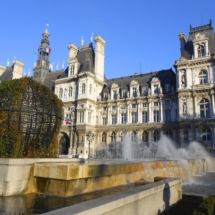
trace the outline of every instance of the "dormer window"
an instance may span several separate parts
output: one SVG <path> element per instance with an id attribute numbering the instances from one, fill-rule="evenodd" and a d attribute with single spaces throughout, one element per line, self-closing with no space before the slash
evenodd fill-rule
<path id="1" fill-rule="evenodd" d="M 122 92 L 122 98 L 126 98 L 126 89 L 123 89 Z"/>
<path id="2" fill-rule="evenodd" d="M 170 84 L 165 84 L 165 93 L 169 93 L 170 91 Z"/>
<path id="3" fill-rule="evenodd" d="M 74 75 L 75 66 L 73 64 L 71 67 L 71 75 Z"/>
<path id="4" fill-rule="evenodd" d="M 154 85 L 154 94 L 158 94 L 159 92 L 159 90 L 158 85 Z"/>
<path id="5" fill-rule="evenodd" d="M 103 96 L 105 101 L 106 100 L 108 99 L 108 93 L 106 92 L 104 92 Z"/>
<path id="6" fill-rule="evenodd" d="M 142 95 L 145 96 L 147 95 L 147 88 L 146 87 L 142 87 Z"/>
<path id="7" fill-rule="evenodd" d="M 117 91 L 115 89 L 113 92 L 113 98 L 116 99 L 117 99 Z"/>
<path id="8" fill-rule="evenodd" d="M 63 94 L 63 89 L 61 87 L 59 93 L 59 98 L 62 98 Z"/>
<path id="9" fill-rule="evenodd" d="M 200 57 L 204 56 L 204 46 L 203 45 L 199 45 L 197 49 L 198 55 L 198 57 Z"/>
<path id="10" fill-rule="evenodd" d="M 137 89 L 138 88 L 134 87 L 132 89 L 132 94 L 135 98 L 137 94 Z"/>
<path id="11" fill-rule="evenodd" d="M 208 79 L 207 72 L 205 71 L 201 71 L 199 74 L 199 84 L 203 84 L 208 83 Z"/>

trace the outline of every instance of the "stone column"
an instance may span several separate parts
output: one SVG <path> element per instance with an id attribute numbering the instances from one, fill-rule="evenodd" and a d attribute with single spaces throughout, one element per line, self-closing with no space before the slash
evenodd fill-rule
<path id="1" fill-rule="evenodd" d="M 215 117 L 214 108 L 215 108 L 214 103 L 214 93 L 212 93 L 211 96 L 211 102 L 212 100 L 211 105 L 212 115 L 213 119 Z"/>
<path id="2" fill-rule="evenodd" d="M 149 101 L 148 106 L 148 122 L 152 122 L 151 117 L 152 113 L 151 108 L 151 101 Z"/>
<path id="3" fill-rule="evenodd" d="M 163 122 L 163 109 L 162 98 L 160 101 L 160 122 Z"/>
<path id="4" fill-rule="evenodd" d="M 182 105 L 181 98 L 182 97 L 178 96 L 178 113 L 179 117 L 178 115 L 179 121 L 181 120 L 182 112 Z"/>
<path id="5" fill-rule="evenodd" d="M 186 112 L 187 110 L 186 114 L 186 118 L 189 119 L 190 118 L 190 114 L 189 103 L 189 97 L 186 97 Z"/>
<path id="6" fill-rule="evenodd" d="M 102 119 L 100 111 L 101 113 L 101 107 L 99 107 L 97 108 L 98 118 L 98 125 L 101 125 L 102 123 L 101 119 L 102 121 Z M 92 114 L 91 116 L 91 122 L 92 120 Z M 95 124 L 97 123 L 95 122 L 94 122 Z"/>
<path id="7" fill-rule="evenodd" d="M 193 106 L 194 114 L 194 118 L 197 118 L 196 107 L 197 103 L 196 105 L 196 95 L 194 95 L 193 98 Z"/>
<path id="8" fill-rule="evenodd" d="M 148 142 L 150 143 L 152 141 L 151 134 L 151 130 L 148 130 Z"/>
<path id="9" fill-rule="evenodd" d="M 130 123 L 130 104 L 127 104 L 127 124 Z"/>
<path id="10" fill-rule="evenodd" d="M 141 113 L 140 109 L 141 105 L 139 101 L 137 108 L 138 108 L 137 111 L 138 123 L 141 123 Z"/>
<path id="11" fill-rule="evenodd" d="M 117 105 L 117 124 L 121 124 L 120 118 L 120 114 L 119 109 L 120 109 L 120 105 Z"/>

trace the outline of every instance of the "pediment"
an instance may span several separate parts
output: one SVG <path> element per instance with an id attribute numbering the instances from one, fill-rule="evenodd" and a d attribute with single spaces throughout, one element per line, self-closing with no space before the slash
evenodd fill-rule
<path id="1" fill-rule="evenodd" d="M 138 85 L 139 84 L 138 81 L 132 80 L 130 85 Z"/>
<path id="2" fill-rule="evenodd" d="M 193 40 L 193 42 L 195 42 L 203 40 L 208 40 L 208 38 L 203 34 L 197 33 L 199 34 L 196 34 Z"/>
<path id="3" fill-rule="evenodd" d="M 111 87 L 112 88 L 119 88 L 119 85 L 114 83 L 113 83 Z"/>
<path id="4" fill-rule="evenodd" d="M 152 78 L 152 81 L 150 82 L 159 82 L 160 80 L 156 77 Z"/>

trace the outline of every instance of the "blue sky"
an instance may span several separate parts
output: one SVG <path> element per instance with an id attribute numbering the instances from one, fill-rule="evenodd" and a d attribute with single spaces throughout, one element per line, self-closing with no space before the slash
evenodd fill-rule
<path id="1" fill-rule="evenodd" d="M 24 62 L 26 72 L 30 69 L 32 74 L 33 65 L 37 58 L 33 51 L 37 52 L 42 37 L 42 33 L 45 29 L 45 24 L 49 22 L 50 43 L 52 51 L 51 56 L 51 63 L 54 63 L 54 69 L 59 60 L 60 68 L 63 61 L 67 64 L 68 52 L 68 44 L 73 43 L 80 47 L 81 45 L 81 37 L 83 36 L 86 45 L 89 43 L 92 32 L 96 35 L 100 35 L 106 40 L 105 59 L 105 73 L 107 78 L 112 78 L 131 75 L 136 72 L 140 72 L 140 61 L 142 73 L 171 68 L 176 60 L 180 57 L 180 51 L 178 35 L 182 31 L 188 36 L 190 23 L 193 27 L 209 23 L 209 19 L 212 19 L 215 28 L 215 0 L 106 0 L 31 0 L 0 0 L 1 16 L 0 29 L 0 65 L 6 65 L 8 57 L 11 63 L 15 57 Z"/>

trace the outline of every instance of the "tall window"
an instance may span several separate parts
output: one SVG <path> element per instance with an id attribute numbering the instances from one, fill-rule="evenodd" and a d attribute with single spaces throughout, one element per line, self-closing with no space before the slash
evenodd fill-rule
<path id="1" fill-rule="evenodd" d="M 107 100 L 108 98 L 108 93 L 106 92 L 104 92 L 103 97 L 104 100 Z"/>
<path id="2" fill-rule="evenodd" d="M 72 87 L 70 87 L 69 90 L 69 97 L 72 97 Z"/>
<path id="3" fill-rule="evenodd" d="M 112 124 L 116 124 L 116 115 L 112 115 Z"/>
<path id="4" fill-rule="evenodd" d="M 168 93 L 170 92 L 170 84 L 165 84 L 165 92 Z"/>
<path id="5" fill-rule="evenodd" d="M 126 98 L 126 89 L 122 89 L 122 98 Z"/>
<path id="6" fill-rule="evenodd" d="M 103 118 L 103 125 L 106 125 L 107 123 L 107 118 Z"/>
<path id="7" fill-rule="evenodd" d="M 198 57 L 200 57 L 204 56 L 204 46 L 203 45 L 199 45 L 197 49 L 198 55 Z"/>
<path id="8" fill-rule="evenodd" d="M 62 98 L 63 96 L 63 89 L 61 87 L 59 93 L 59 98 Z"/>
<path id="9" fill-rule="evenodd" d="M 121 122 L 122 124 L 126 124 L 126 114 L 122 114 L 121 117 Z"/>
<path id="10" fill-rule="evenodd" d="M 83 82 L 82 87 L 82 94 L 86 93 L 85 92 L 85 84 Z"/>
<path id="11" fill-rule="evenodd" d="M 166 122 L 170 122 L 171 120 L 171 110 L 167 109 L 166 111 L 165 109 L 165 120 Z"/>
<path id="12" fill-rule="evenodd" d="M 117 90 L 114 90 L 113 93 L 113 98 L 116 99 L 117 99 Z"/>
<path id="13" fill-rule="evenodd" d="M 74 75 L 74 71 L 75 67 L 73 64 L 71 67 L 71 75 Z"/>
<path id="14" fill-rule="evenodd" d="M 146 87 L 142 87 L 142 95 L 145 96 L 147 95 L 147 88 Z"/>
<path id="15" fill-rule="evenodd" d="M 199 74 L 199 83 L 202 84 L 208 83 L 207 71 L 201 71 Z"/>
<path id="16" fill-rule="evenodd" d="M 92 94 L 92 84 L 90 84 L 89 87 L 89 93 Z"/>
<path id="17" fill-rule="evenodd" d="M 147 123 L 147 122 L 148 118 L 147 120 L 148 116 L 147 118 L 148 114 L 145 110 L 143 113 L 142 111 L 142 121 L 143 123 Z"/>
<path id="18" fill-rule="evenodd" d="M 159 102 L 154 102 L 154 106 L 159 106 Z"/>
<path id="19" fill-rule="evenodd" d="M 116 138 L 116 133 L 114 132 L 112 132 L 111 137 L 111 141 L 112 143 L 115 142 Z"/>
<path id="20" fill-rule="evenodd" d="M 135 98 L 137 95 L 137 89 L 138 88 L 134 87 L 132 89 L 132 94 Z"/>
<path id="21" fill-rule="evenodd" d="M 143 107 L 148 107 L 148 103 L 143 103 Z"/>
<path id="22" fill-rule="evenodd" d="M 203 129 L 202 136 L 202 140 L 205 141 L 211 141 L 211 131 L 210 130 L 206 128 L 207 129 Z"/>
<path id="23" fill-rule="evenodd" d="M 154 122 L 159 122 L 159 111 L 154 111 Z"/>
<path id="24" fill-rule="evenodd" d="M 210 106 L 209 101 L 208 99 L 202 99 L 200 102 L 200 117 L 203 118 L 209 118 L 210 116 L 210 109 L 209 104 Z"/>
<path id="25" fill-rule="evenodd" d="M 106 143 L 107 141 L 107 136 L 105 132 L 103 132 L 102 135 L 102 143 Z"/>
<path id="26" fill-rule="evenodd" d="M 80 112 L 80 123 L 84 123 L 84 112 Z"/>
<path id="27" fill-rule="evenodd" d="M 157 142 L 159 139 L 159 131 L 156 130 L 153 135 L 154 138 L 154 142 Z"/>
<path id="28" fill-rule="evenodd" d="M 137 116 L 136 112 L 133 112 L 132 115 L 132 123 L 136 123 L 137 121 Z"/>
<path id="29" fill-rule="evenodd" d="M 112 110 L 116 110 L 118 108 L 116 106 L 112 106 Z"/>
<path id="30" fill-rule="evenodd" d="M 159 90 L 158 85 L 154 85 L 154 94 L 158 94 L 159 92 Z"/>
<path id="31" fill-rule="evenodd" d="M 91 123 L 91 112 L 88 112 L 88 123 Z"/>
<path id="32" fill-rule="evenodd" d="M 173 131 L 168 130 L 165 132 L 166 136 L 167 136 L 171 138 L 173 137 L 172 132 Z"/>
<path id="33" fill-rule="evenodd" d="M 132 142 L 136 142 L 137 140 L 137 135 L 135 131 L 132 131 L 131 138 Z"/>
<path id="34" fill-rule="evenodd" d="M 132 104 L 132 108 L 137 108 L 137 104 Z"/>
<path id="35" fill-rule="evenodd" d="M 142 141 L 144 142 L 148 142 L 148 132 L 146 131 L 145 130 L 142 134 Z"/>
<path id="36" fill-rule="evenodd" d="M 67 97 L 67 89 L 65 89 L 64 92 L 64 97 Z"/>

